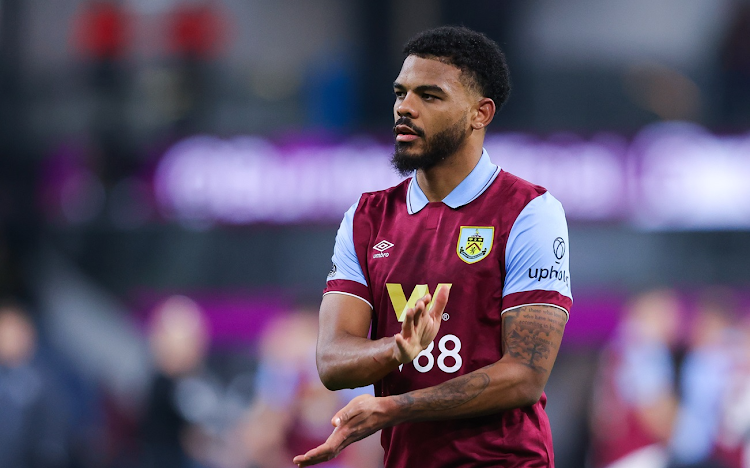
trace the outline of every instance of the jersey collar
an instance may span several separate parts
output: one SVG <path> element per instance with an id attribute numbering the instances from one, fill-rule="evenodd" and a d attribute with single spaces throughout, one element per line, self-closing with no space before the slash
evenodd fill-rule
<path id="1" fill-rule="evenodd" d="M 485 191 L 500 172 L 500 168 L 491 162 L 489 157 L 485 149 L 483 149 L 482 156 L 470 174 L 449 194 L 442 201 L 444 204 L 454 209 L 458 208 L 469 203 L 478 197 Z M 420 211 L 427 205 L 429 201 L 419 186 L 416 177 L 416 173 L 414 173 L 410 181 L 407 193 L 407 209 L 410 214 L 414 214 Z"/>

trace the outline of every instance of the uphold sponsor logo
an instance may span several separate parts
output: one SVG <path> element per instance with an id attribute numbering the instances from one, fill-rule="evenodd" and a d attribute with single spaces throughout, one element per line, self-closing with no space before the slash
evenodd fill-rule
<path id="1" fill-rule="evenodd" d="M 557 237 L 553 242 L 553 252 L 556 258 L 560 260 L 564 257 L 565 253 L 565 242 L 563 238 Z"/>
<path id="2" fill-rule="evenodd" d="M 529 279 L 535 279 L 539 282 L 545 279 L 554 279 L 558 281 L 562 281 L 569 285 L 569 277 L 568 273 L 564 270 L 560 269 L 556 269 L 552 266 L 549 268 L 535 268 L 532 273 L 532 268 L 529 268 L 528 273 Z"/>
<path id="3" fill-rule="evenodd" d="M 388 257 L 390 253 L 384 252 L 394 246 L 394 244 L 385 240 L 381 241 L 372 248 L 380 253 L 378 253 L 373 255 L 373 258 L 379 258 Z"/>

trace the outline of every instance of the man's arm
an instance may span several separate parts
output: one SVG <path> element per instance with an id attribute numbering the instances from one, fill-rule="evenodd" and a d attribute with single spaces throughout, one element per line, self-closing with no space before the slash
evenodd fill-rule
<path id="1" fill-rule="evenodd" d="M 542 394 L 558 352 L 567 318 L 566 312 L 557 307 L 541 305 L 528 305 L 509 310 L 503 314 L 503 340 L 504 356 L 497 362 L 476 371 L 448 381 L 440 385 L 392 397 L 402 419 L 395 422 L 460 418 L 478 416 L 535 404 Z"/>
<path id="2" fill-rule="evenodd" d="M 368 304 L 359 298 L 344 294 L 329 293 L 324 296 L 320 309 L 319 324 L 320 322 L 316 356 L 319 375 L 324 385 L 331 390 L 360 387 L 371 384 L 379 380 L 402 364 L 410 362 L 434 339 L 440 326 L 441 316 L 447 302 L 449 289 L 443 286 L 437 291 L 433 303 L 429 294 L 420 299 L 413 308 L 408 309 L 402 327 L 402 331 L 394 336 L 373 340 L 367 339 L 371 318 L 371 310 Z"/>
<path id="3" fill-rule="evenodd" d="M 333 417 L 334 431 L 324 444 L 293 460 L 301 467 L 320 463 L 334 457 L 346 446 L 383 428 L 404 422 L 464 418 L 489 414 L 534 404 L 540 398 L 559 350 L 567 317 L 567 313 L 558 307 L 542 305 L 526 305 L 506 311 L 503 315 L 503 356 L 498 362 L 435 386 L 399 395 L 380 398 L 361 396 L 354 399 Z"/>
<path id="4" fill-rule="evenodd" d="M 371 384 L 390 372 L 398 366 L 395 350 L 395 338 L 391 337 L 373 340 L 367 338 L 371 320 L 371 310 L 368 304 L 361 299 L 348 295 L 332 293 L 324 296 L 320 307 L 318 340 L 316 356 L 318 372 L 322 382 L 329 390 L 338 390 L 344 388 L 353 388 Z"/>

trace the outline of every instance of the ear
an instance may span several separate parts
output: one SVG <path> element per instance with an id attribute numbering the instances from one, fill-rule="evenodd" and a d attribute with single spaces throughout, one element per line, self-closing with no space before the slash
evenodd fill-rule
<path id="1" fill-rule="evenodd" d="M 476 104 L 474 116 L 471 122 L 472 129 L 479 130 L 484 129 L 493 120 L 496 110 L 496 106 L 493 100 L 485 97 L 479 100 Z"/>

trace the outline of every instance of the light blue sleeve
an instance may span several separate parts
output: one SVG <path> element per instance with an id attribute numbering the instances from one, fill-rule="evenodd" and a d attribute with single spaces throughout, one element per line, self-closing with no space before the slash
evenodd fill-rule
<path id="1" fill-rule="evenodd" d="M 572 299 L 569 270 L 569 249 L 567 225 L 563 208 L 559 201 L 547 192 L 528 203 L 519 215 L 510 231 L 505 253 L 506 275 L 502 297 L 515 293 L 539 290 L 544 291 L 555 291 Z"/>
<path id="2" fill-rule="evenodd" d="M 336 236 L 334 251 L 332 258 L 332 268 L 328 276 L 327 281 L 342 279 L 354 281 L 366 286 L 367 284 L 358 259 L 355 249 L 353 237 L 353 218 L 359 202 L 359 200 L 350 207 L 350 208 L 345 214 Z"/>

